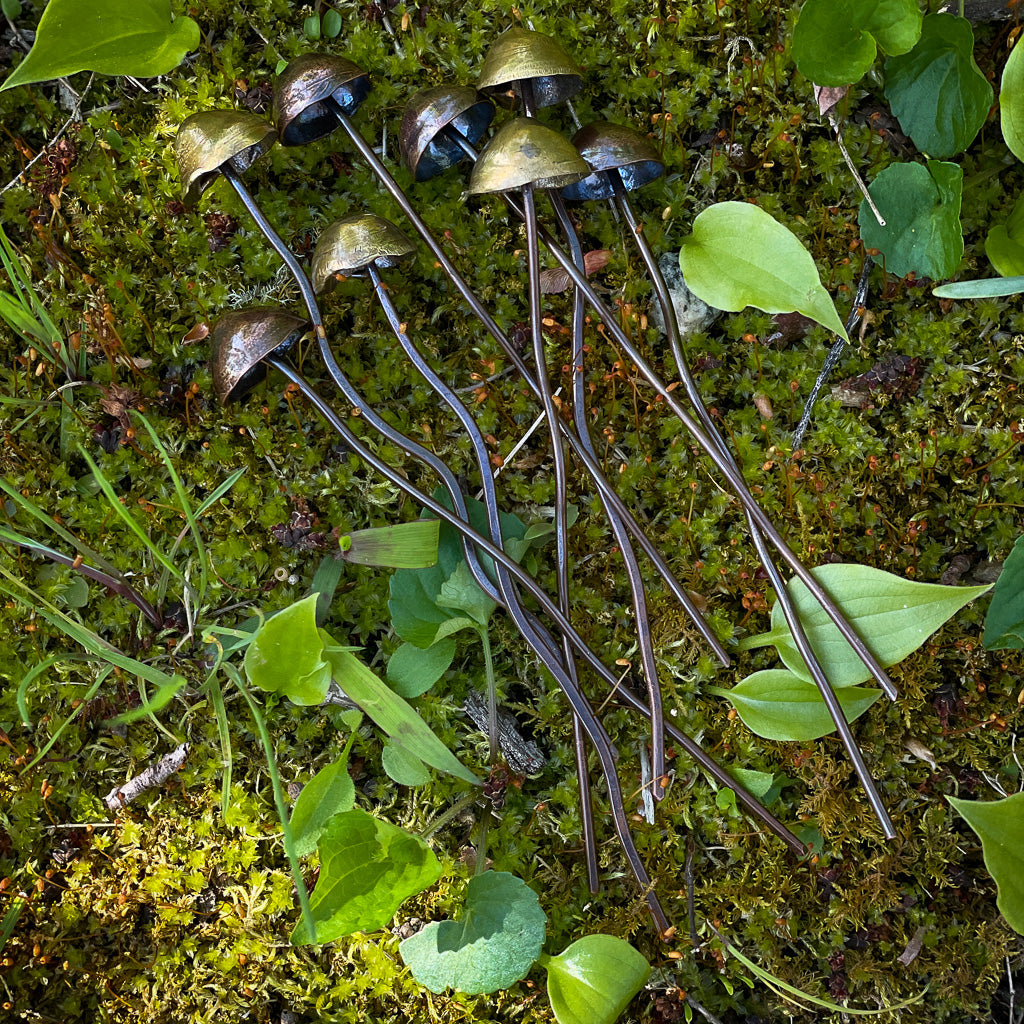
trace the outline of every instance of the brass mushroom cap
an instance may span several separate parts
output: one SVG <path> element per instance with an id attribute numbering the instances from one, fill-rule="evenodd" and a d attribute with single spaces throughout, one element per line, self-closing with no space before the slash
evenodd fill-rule
<path id="1" fill-rule="evenodd" d="M 184 202 L 192 206 L 215 180 L 224 164 L 228 164 L 240 175 L 273 146 L 277 136 L 273 126 L 249 111 L 216 110 L 195 113 L 187 118 L 180 126 L 176 136 L 175 147 L 180 177 L 185 191 Z"/>
<path id="2" fill-rule="evenodd" d="M 478 83 L 478 89 L 509 99 L 521 96 L 520 82 L 528 80 L 532 83 L 534 104 L 537 109 L 566 101 L 582 88 L 582 72 L 554 39 L 541 33 L 515 27 L 502 34 L 493 45 L 485 58 Z"/>
<path id="3" fill-rule="evenodd" d="M 338 127 L 337 108 L 347 115 L 353 113 L 368 95 L 370 88 L 369 75 L 344 57 L 326 54 L 304 54 L 292 60 L 275 81 L 273 104 L 275 119 L 281 142 L 285 145 L 299 145 L 317 140 L 328 135 Z"/>
<path id="4" fill-rule="evenodd" d="M 475 89 L 464 86 L 443 86 L 418 92 L 408 102 L 404 111 L 400 130 L 399 143 L 402 159 L 412 172 L 416 181 L 427 180 L 466 158 L 464 151 L 443 129 L 448 128 L 462 135 L 471 144 L 475 144 L 483 135 L 493 118 L 494 108 L 490 101 L 479 96 Z"/>
<path id="5" fill-rule="evenodd" d="M 664 165 L 656 149 L 648 139 L 632 128 L 608 122 L 593 122 L 579 130 L 572 141 L 593 172 L 586 178 L 563 189 L 564 198 L 575 200 L 607 199 L 615 193 L 608 172 L 616 169 L 626 190 L 638 189 L 664 173 Z"/>
<path id="6" fill-rule="evenodd" d="M 589 167 L 568 139 L 532 118 L 518 118 L 504 125 L 483 150 L 472 171 L 468 190 L 472 195 L 516 190 L 528 185 L 538 188 L 560 188 L 585 178 L 589 173 Z"/>
<path id="7" fill-rule="evenodd" d="M 334 222 L 321 233 L 312 258 L 311 278 L 316 292 L 321 292 L 333 275 L 358 276 L 371 264 L 382 269 L 396 265 L 401 258 L 413 253 L 415 246 L 403 232 L 386 219 L 370 214 L 356 214 Z"/>
<path id="8" fill-rule="evenodd" d="M 311 327 L 310 322 L 272 307 L 247 309 L 228 313 L 221 317 L 213 328 L 210 365 L 214 388 L 221 405 L 241 396 L 259 379 L 262 360 L 272 354 L 285 354 Z"/>

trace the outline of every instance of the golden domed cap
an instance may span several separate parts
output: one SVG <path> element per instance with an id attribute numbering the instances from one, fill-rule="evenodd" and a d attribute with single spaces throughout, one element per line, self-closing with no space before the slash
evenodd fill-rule
<path id="1" fill-rule="evenodd" d="M 541 33 L 521 28 L 514 27 L 502 34 L 491 47 L 483 62 L 477 88 L 501 98 L 521 97 L 520 83 L 528 79 L 532 86 L 534 106 L 540 108 L 563 102 L 579 92 L 582 86 L 582 72 L 554 39 Z"/>
<path id="2" fill-rule="evenodd" d="M 312 258 L 311 278 L 316 292 L 321 292 L 333 275 L 358 276 L 371 264 L 382 269 L 396 265 L 401 259 L 414 251 L 414 244 L 403 232 L 386 219 L 370 214 L 357 214 L 334 222 L 321 233 Z"/>
<path id="3" fill-rule="evenodd" d="M 195 113 L 183 121 L 176 135 L 175 151 L 186 204 L 190 206 L 195 204 L 205 190 L 213 184 L 224 165 L 228 163 L 235 172 L 242 174 L 274 145 L 277 136 L 273 126 L 249 111 L 214 110 Z"/>
<path id="4" fill-rule="evenodd" d="M 517 190 L 528 184 L 538 188 L 561 188 L 580 180 L 589 174 L 589 168 L 568 139 L 532 118 L 519 118 L 505 125 L 485 147 L 473 168 L 468 191 L 473 195 Z"/>

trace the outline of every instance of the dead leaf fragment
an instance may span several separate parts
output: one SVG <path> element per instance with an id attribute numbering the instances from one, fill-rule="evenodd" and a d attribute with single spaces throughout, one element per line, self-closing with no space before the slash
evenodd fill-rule
<path id="1" fill-rule="evenodd" d="M 846 95 L 848 90 L 848 86 L 841 86 L 835 87 L 814 85 L 814 92 L 815 99 L 818 104 L 820 114 L 824 115 L 833 109 L 837 104 L 841 102 Z"/>

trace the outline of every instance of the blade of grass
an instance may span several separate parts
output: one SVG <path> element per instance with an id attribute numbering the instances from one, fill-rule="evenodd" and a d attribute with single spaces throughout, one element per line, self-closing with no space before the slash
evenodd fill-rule
<path id="1" fill-rule="evenodd" d="M 101 669 L 97 678 L 80 702 L 53 734 L 43 747 L 39 751 L 34 758 L 22 771 L 27 772 L 40 762 L 54 745 L 65 730 L 85 707 L 87 702 L 95 696 L 104 680 L 113 672 L 113 665 L 106 665 Z"/>
<path id="2" fill-rule="evenodd" d="M 118 498 L 111 484 L 83 446 L 79 445 L 79 451 L 89 467 L 112 508 L 115 512 L 150 552 L 154 559 L 170 571 L 173 575 L 184 583 L 184 575 L 146 533 Z"/>
<path id="3" fill-rule="evenodd" d="M 0 923 L 0 952 L 4 948 L 14 931 L 18 920 L 27 903 L 27 898 L 18 895 L 12 902 Z"/>
<path id="4" fill-rule="evenodd" d="M 26 727 L 31 727 L 32 723 L 28 710 L 27 699 L 28 688 L 34 679 L 45 672 L 54 665 L 67 661 L 79 661 L 86 662 L 90 660 L 87 656 L 71 654 L 60 654 L 49 657 L 26 672 L 19 683 L 16 694 L 16 702 L 22 723 Z"/>

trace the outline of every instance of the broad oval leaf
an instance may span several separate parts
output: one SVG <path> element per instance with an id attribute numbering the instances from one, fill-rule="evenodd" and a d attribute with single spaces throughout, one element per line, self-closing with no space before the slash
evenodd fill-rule
<path id="1" fill-rule="evenodd" d="M 487 993 L 506 988 L 524 977 L 541 952 L 547 919 L 535 893 L 520 879 L 506 872 L 488 871 L 469 880 L 465 908 L 459 921 L 434 922 L 399 944 L 401 956 L 417 981 L 436 994 L 450 988 L 469 994 Z"/>
<path id="2" fill-rule="evenodd" d="M 321 834 L 331 818 L 336 814 L 351 810 L 354 806 L 355 792 L 354 783 L 348 772 L 348 756 L 347 749 L 343 756 L 317 773 L 303 788 L 295 802 L 289 822 L 293 845 L 298 856 L 307 856 L 315 850 Z"/>
<path id="3" fill-rule="evenodd" d="M 708 690 L 726 698 L 732 703 L 741 719 L 754 733 L 767 739 L 782 741 L 805 741 L 819 738 L 835 731 L 835 725 L 816 686 L 786 669 L 757 671 L 730 689 L 711 686 Z M 848 721 L 852 721 L 865 712 L 881 695 L 881 690 L 847 687 L 836 691 L 836 695 Z"/>
<path id="4" fill-rule="evenodd" d="M 1018 199 L 1005 223 L 995 225 L 989 232 L 985 242 L 985 251 L 994 268 L 1003 277 L 1024 276 L 1024 195 Z"/>
<path id="5" fill-rule="evenodd" d="M 964 251 L 960 214 L 963 172 L 957 164 L 929 159 L 926 167 L 916 163 L 895 163 L 883 170 L 868 189 L 887 224 L 881 226 L 865 200 L 860 205 L 858 219 L 862 239 L 868 248 L 879 250 L 885 256 L 885 270 L 901 277 L 913 273 L 920 277 L 947 278 L 956 271 Z"/>
<path id="6" fill-rule="evenodd" d="M 454 639 L 449 638 L 436 642 L 428 648 L 423 649 L 409 643 L 404 643 L 397 648 L 387 663 L 386 677 L 390 687 L 401 696 L 408 699 L 420 696 L 431 688 L 451 665 L 458 645 Z"/>
<path id="7" fill-rule="evenodd" d="M 811 570 L 883 668 L 894 665 L 919 648 L 926 639 L 965 605 L 990 589 L 990 585 L 970 587 L 958 587 L 912 581 L 869 566 L 839 563 L 820 566 Z M 813 650 L 833 688 L 851 687 L 869 679 L 871 675 L 832 621 L 799 579 L 792 577 L 787 587 Z M 743 640 L 739 645 L 742 649 L 773 644 L 787 667 L 803 680 L 811 681 L 809 670 L 796 649 L 780 605 L 776 601 L 771 614 L 772 632 Z"/>
<path id="8" fill-rule="evenodd" d="M 1001 80 L 999 103 L 1001 128 L 1004 140 L 1008 148 L 1019 160 L 1024 161 L 1024 48 L 1018 40 L 1006 63 Z"/>
<path id="9" fill-rule="evenodd" d="M 733 201 L 711 205 L 694 220 L 692 235 L 683 240 L 679 258 L 681 270 L 689 288 L 704 302 L 723 310 L 738 311 L 749 305 L 770 313 L 799 311 L 843 338 L 847 336 L 832 299 L 822 285 L 812 257 L 791 231 L 755 205 Z"/>
<path id="10" fill-rule="evenodd" d="M 1024 536 L 1020 536 L 1015 543 L 994 586 L 992 598 L 985 620 L 983 645 L 986 650 L 1001 649 L 1024 650 Z"/>
<path id="11" fill-rule="evenodd" d="M 0 91 L 21 85 L 50 80 L 86 70 L 108 75 L 157 76 L 168 72 L 178 65 L 189 51 L 199 47 L 200 31 L 196 22 L 188 17 L 171 18 L 170 0 L 50 0 L 38 24 L 35 41 L 28 55 L 0 87 Z"/>
<path id="12" fill-rule="evenodd" d="M 415 757 L 429 765 L 473 784 L 480 784 L 480 780 L 455 757 L 410 705 L 387 686 L 376 674 L 351 652 L 331 646 L 325 654 L 330 660 L 334 677 L 344 692 L 394 741 Z"/>
<path id="13" fill-rule="evenodd" d="M 1007 923 L 1018 933 L 1024 935 L 1024 793 L 1019 792 L 1004 799 L 984 802 L 969 801 L 946 796 L 950 803 L 980 837 L 986 869 L 997 884 L 997 906 Z"/>
<path id="14" fill-rule="evenodd" d="M 921 151 L 938 158 L 948 158 L 966 150 L 986 121 L 993 97 L 993 89 L 974 60 L 974 34 L 969 21 L 946 13 L 925 16 L 920 39 L 909 53 L 888 58 L 885 65 L 885 95 L 901 126 Z"/>
<path id="15" fill-rule="evenodd" d="M 314 940 L 301 920 L 291 934 L 291 942 L 296 945 L 329 942 L 357 931 L 364 932 L 374 931 L 387 925 L 402 902 L 436 882 L 441 876 L 441 866 L 431 849 L 418 837 L 357 808 L 332 816 L 321 834 L 318 846 L 320 857 L 320 873 L 310 901 L 317 932 Z"/>
<path id="16" fill-rule="evenodd" d="M 250 683 L 264 691 L 280 693 L 297 705 L 317 705 L 323 701 L 331 682 L 331 666 L 324 657 L 324 645 L 315 623 L 317 594 L 312 595 L 284 609 L 265 621 L 256 632 L 245 653 L 244 668 Z"/>
<path id="17" fill-rule="evenodd" d="M 841 86 L 855 83 L 865 74 L 874 61 L 878 47 L 890 55 L 906 53 L 914 46 L 921 32 L 922 17 L 916 0 L 807 0 L 800 12 L 793 34 L 792 53 L 798 69 L 811 81 L 825 86 Z"/>
<path id="18" fill-rule="evenodd" d="M 543 959 L 542 963 L 548 972 L 547 989 L 552 1009 L 559 1024 L 613 1024 L 644 985 L 651 973 L 651 967 L 647 960 L 625 940 L 608 934 L 593 934 L 575 941 L 557 956 Z"/>

